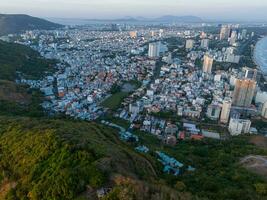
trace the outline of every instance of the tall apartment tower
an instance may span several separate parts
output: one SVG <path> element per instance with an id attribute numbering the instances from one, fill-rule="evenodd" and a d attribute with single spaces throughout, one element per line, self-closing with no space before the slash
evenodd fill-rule
<path id="1" fill-rule="evenodd" d="M 212 70 L 213 60 L 213 58 L 208 55 L 205 55 L 204 57 L 203 68 L 203 72 L 211 74 Z"/>
<path id="2" fill-rule="evenodd" d="M 243 29 L 241 34 L 242 40 L 243 40 L 247 38 L 247 30 L 245 29 Z"/>
<path id="3" fill-rule="evenodd" d="M 187 40 L 186 39 L 186 43 L 185 47 L 188 51 L 188 49 L 192 49 L 194 47 L 195 41 L 191 39 Z"/>
<path id="4" fill-rule="evenodd" d="M 247 79 L 237 79 L 236 82 L 234 91 L 233 96 L 233 105 L 243 107 L 247 107 L 251 105 L 255 93 L 256 87 L 256 82 L 255 80 Z"/>
<path id="5" fill-rule="evenodd" d="M 227 99 L 224 99 L 222 107 L 221 115 L 220 116 L 220 122 L 226 124 L 228 123 L 230 115 L 231 108 L 232 102 L 230 98 L 225 98 Z"/>
<path id="6" fill-rule="evenodd" d="M 150 43 L 149 46 L 148 56 L 151 58 L 154 58 L 159 56 L 160 50 L 160 43 L 156 42 L 154 43 Z"/>
<path id="7" fill-rule="evenodd" d="M 223 25 L 221 28 L 220 35 L 220 40 L 224 40 L 229 38 L 231 31 L 231 27 L 227 25 Z"/>
<path id="8" fill-rule="evenodd" d="M 209 47 L 209 39 L 202 39 L 201 42 L 201 48 L 208 49 Z"/>
<path id="9" fill-rule="evenodd" d="M 237 31 L 232 31 L 231 36 L 229 41 L 230 45 L 234 45 L 235 44 L 238 37 Z"/>
<path id="10" fill-rule="evenodd" d="M 267 119 L 267 101 L 263 104 L 261 116 L 266 119 Z"/>

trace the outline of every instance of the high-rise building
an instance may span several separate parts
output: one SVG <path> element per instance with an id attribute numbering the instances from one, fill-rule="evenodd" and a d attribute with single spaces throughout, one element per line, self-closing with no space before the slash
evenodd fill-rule
<path id="1" fill-rule="evenodd" d="M 267 100 L 263 105 L 261 115 L 263 118 L 267 119 Z"/>
<path id="2" fill-rule="evenodd" d="M 230 98 L 225 98 L 227 99 L 224 99 L 222 107 L 221 115 L 220 116 L 220 122 L 226 124 L 228 123 L 231 110 L 231 108 L 232 102 Z"/>
<path id="3" fill-rule="evenodd" d="M 201 42 L 201 48 L 208 49 L 209 47 L 209 39 L 202 39 Z"/>
<path id="4" fill-rule="evenodd" d="M 160 43 L 158 42 L 154 42 L 156 43 L 150 43 L 149 46 L 148 56 L 151 58 L 154 58 L 159 56 L 160 50 Z"/>
<path id="5" fill-rule="evenodd" d="M 246 39 L 247 37 L 247 30 L 245 29 L 243 29 L 241 35 L 242 40 Z"/>
<path id="6" fill-rule="evenodd" d="M 220 40 L 224 40 L 229 38 L 231 31 L 231 27 L 227 25 L 223 25 L 221 28 L 220 35 Z"/>
<path id="7" fill-rule="evenodd" d="M 212 120 L 218 120 L 220 116 L 221 108 L 218 104 L 210 104 L 208 107 L 206 115 L 208 115 L 206 116 Z"/>
<path id="8" fill-rule="evenodd" d="M 234 63 L 238 64 L 240 61 L 240 56 L 238 55 L 236 55 L 228 53 L 229 54 L 226 54 L 224 58 L 225 62 Z"/>
<path id="9" fill-rule="evenodd" d="M 185 48 L 188 49 L 192 49 L 194 47 L 195 41 L 191 39 L 187 40 L 186 39 L 186 43 Z"/>
<path id="10" fill-rule="evenodd" d="M 159 31 L 159 37 L 162 37 L 164 32 L 163 28 L 162 30 L 161 28 Z"/>
<path id="11" fill-rule="evenodd" d="M 257 93 L 255 99 L 255 103 L 258 104 L 260 103 L 263 104 L 267 101 L 267 92 L 263 91 L 257 91 Z"/>
<path id="12" fill-rule="evenodd" d="M 208 55 L 205 55 L 204 57 L 203 68 L 203 72 L 211 74 L 212 70 L 213 60 L 213 58 Z"/>
<path id="13" fill-rule="evenodd" d="M 236 82 L 234 91 L 233 96 L 233 105 L 243 107 L 247 107 L 251 105 L 255 93 L 256 87 L 256 81 L 248 79 L 237 79 Z"/>
<path id="14" fill-rule="evenodd" d="M 231 135 L 239 135 L 243 133 L 249 133 L 250 131 L 251 121 L 249 120 L 239 119 L 231 118 L 230 121 L 228 129 Z"/>
<path id="15" fill-rule="evenodd" d="M 236 42 L 238 36 L 237 31 L 232 31 L 231 34 L 230 40 L 229 41 L 230 45 L 234 45 Z"/>

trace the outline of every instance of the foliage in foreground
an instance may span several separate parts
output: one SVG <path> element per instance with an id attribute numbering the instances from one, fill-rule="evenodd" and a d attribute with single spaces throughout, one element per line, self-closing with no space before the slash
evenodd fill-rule
<path id="1" fill-rule="evenodd" d="M 156 179 L 157 173 L 149 161 L 144 157 L 139 155 L 130 147 L 119 140 L 114 130 L 94 123 L 83 122 L 70 120 L 55 119 L 10 117 L 0 117 L 0 183 L 4 181 L 14 182 L 16 186 L 12 189 L 10 188 L 7 198 L 12 199 L 73 199 L 86 190 L 88 187 L 96 189 L 106 183 L 113 173 L 118 174 L 135 179 L 148 180 Z"/>
<path id="2" fill-rule="evenodd" d="M 60 141 L 57 134 L 58 130 L 51 125 L 44 126 L 35 120 L 27 119 L 15 121 L 4 118 L 0 118 L 0 149 L 1 153 L 0 166 L 1 171 L 5 178 L 17 182 L 15 189 L 8 194 L 14 199 L 73 199 L 77 193 L 84 191 L 87 184 L 93 187 L 99 187 L 104 181 L 104 174 L 100 172 L 93 162 L 99 158 L 94 151 L 95 150 L 85 146 L 82 148 L 78 146 L 70 144 Z"/>

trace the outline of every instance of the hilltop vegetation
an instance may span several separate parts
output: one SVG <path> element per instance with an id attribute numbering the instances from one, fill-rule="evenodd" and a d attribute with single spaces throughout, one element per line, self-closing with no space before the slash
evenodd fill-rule
<path id="1" fill-rule="evenodd" d="M 12 82 L 4 81 L 0 81 L 0 115 L 11 116 L 17 116 L 17 115 L 21 116 L 36 117 L 40 117 L 44 116 L 44 113 L 42 108 L 40 104 L 41 104 L 43 100 L 43 96 L 41 92 L 39 90 L 33 89 L 29 89 L 29 87 L 22 85 L 18 85 Z"/>
<path id="2" fill-rule="evenodd" d="M 9 14 L 0 14 L 0 36 L 3 35 L 18 33 L 20 33 L 27 30 L 42 29 L 46 29 L 46 30 L 50 29 L 54 29 L 58 28 L 63 27 L 62 25 L 50 22 L 46 20 L 26 15 L 19 14 L 15 15 Z"/>
<path id="3" fill-rule="evenodd" d="M 39 53 L 33 50 L 29 47 L 23 45 L 11 43 L 0 41 L 0 79 L 14 81 L 16 77 L 16 72 L 21 72 L 26 78 L 31 79 L 39 79 L 45 75 L 45 73 L 53 72 L 56 61 L 54 60 L 48 60 L 41 57 Z"/>
<path id="4" fill-rule="evenodd" d="M 151 195 L 149 191 L 152 190 L 155 195 L 176 195 L 175 199 L 179 199 L 179 193 L 163 184 L 164 190 L 161 188 L 160 183 L 155 185 L 157 176 L 154 166 L 145 158 L 117 139 L 115 131 L 97 124 L 68 120 L 22 118 L 18 117 L 0 117 L 0 142 L 1 158 L 0 160 L 1 180 L 7 182 L 13 182 L 15 186 L 9 190 L 6 195 L 6 199 L 73 199 L 84 191 L 89 188 L 95 189 L 111 181 L 118 181 L 118 178 L 111 178 L 116 175 L 120 175 L 122 180 L 127 179 L 134 185 L 132 186 L 126 183 L 127 187 L 117 183 L 116 191 L 120 193 L 122 188 L 132 187 L 136 187 L 134 182 L 140 182 L 140 187 L 147 188 L 147 193 L 143 194 L 138 190 L 139 186 L 135 188 L 138 199 L 144 199 L 143 197 Z M 147 185 L 144 180 L 151 182 Z"/>
<path id="5" fill-rule="evenodd" d="M 15 83 L 15 79 L 18 78 L 18 72 L 24 77 L 30 79 L 40 79 L 46 75 L 55 71 L 56 60 L 48 60 L 41 57 L 39 53 L 33 50 L 29 47 L 23 45 L 11 43 L 0 41 L 0 115 L 22 115 L 38 117 L 43 116 L 43 112 L 40 105 L 42 101 L 42 95 L 40 91 L 31 89 L 25 85 L 19 85 Z"/>
<path id="6" fill-rule="evenodd" d="M 99 187 L 112 187 L 111 192 L 103 199 L 108 200 L 135 199 L 139 200 L 148 199 L 158 200 L 173 199 L 219 199 L 260 200 L 265 199 L 267 185 L 264 179 L 248 171 L 239 164 L 239 158 L 251 154 L 259 154 L 266 155 L 266 150 L 258 148 L 248 142 L 249 137 L 235 138 L 231 141 L 222 141 L 206 140 L 202 142 L 194 141 L 188 141 L 182 142 L 175 147 L 164 146 L 155 137 L 145 133 L 135 132 L 141 139 L 140 143 L 150 147 L 150 153 L 146 154 L 137 153 L 134 149 L 134 144 L 122 142 L 118 137 L 117 130 L 92 122 L 87 122 L 65 119 L 30 118 L 26 117 L 2 116 L 0 120 L 0 150 L 1 154 L 0 165 L 0 191 L 3 186 L 10 185 L 5 195 L 7 199 L 75 199 L 96 199 L 95 192 Z M 195 173 L 184 173 L 179 177 L 163 174 L 161 164 L 155 160 L 155 150 L 163 151 L 173 156 L 186 165 L 192 165 L 197 168 Z M 90 198 L 86 196 L 90 192 Z"/>

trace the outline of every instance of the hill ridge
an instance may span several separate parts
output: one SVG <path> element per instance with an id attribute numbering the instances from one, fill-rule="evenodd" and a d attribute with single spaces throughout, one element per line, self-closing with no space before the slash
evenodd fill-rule
<path id="1" fill-rule="evenodd" d="M 27 30 L 41 29 L 45 29 L 49 30 L 63 27 L 63 25 L 51 22 L 47 20 L 36 17 L 33 17 L 29 15 L 23 14 L 0 14 L 0 36 L 11 34 L 20 33 Z"/>

